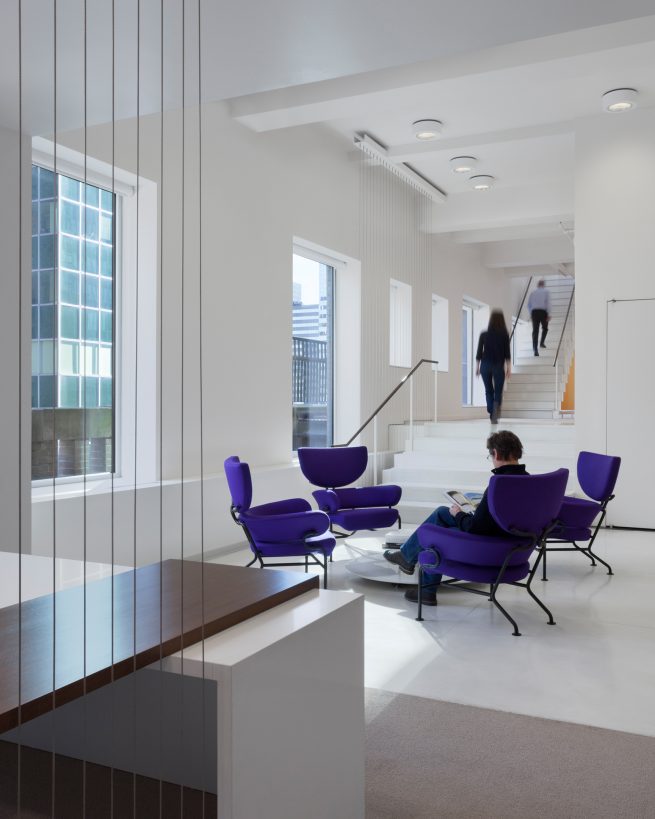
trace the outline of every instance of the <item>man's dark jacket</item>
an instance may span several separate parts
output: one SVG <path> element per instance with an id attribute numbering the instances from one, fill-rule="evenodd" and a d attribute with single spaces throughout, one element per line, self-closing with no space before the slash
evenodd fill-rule
<path id="1" fill-rule="evenodd" d="M 507 534 L 497 523 L 490 513 L 487 497 L 487 489 L 474 513 L 459 512 L 455 517 L 458 529 L 478 535 L 502 536 Z M 499 466 L 491 471 L 496 475 L 529 475 L 523 464 Z"/>

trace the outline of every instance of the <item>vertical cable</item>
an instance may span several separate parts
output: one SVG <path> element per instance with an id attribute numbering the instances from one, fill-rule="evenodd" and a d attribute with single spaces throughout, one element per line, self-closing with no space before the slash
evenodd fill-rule
<path id="1" fill-rule="evenodd" d="M 112 377 L 112 423 L 111 506 L 110 536 L 111 540 L 111 578 L 110 589 L 111 599 L 110 603 L 111 617 L 111 670 L 112 714 L 114 705 L 115 659 L 114 653 L 115 631 L 115 527 L 114 486 L 116 466 L 116 317 L 117 310 L 116 297 L 117 288 L 116 277 L 117 264 L 116 259 L 117 210 L 115 188 L 115 25 L 115 0 L 112 0 L 111 11 L 112 15 L 111 32 L 112 53 L 111 66 L 111 120 L 112 124 L 111 141 L 111 182 L 112 204 L 112 351 L 111 373 Z M 110 819 L 114 819 L 114 768 L 112 763 L 110 775 Z"/>
<path id="2" fill-rule="evenodd" d="M 56 799 L 56 680 L 56 482 L 58 469 L 56 427 L 56 407 L 58 403 L 59 382 L 58 363 L 59 325 L 58 317 L 59 313 L 59 184 L 57 169 L 57 141 L 58 137 L 57 104 L 57 0 L 53 1 L 53 169 L 54 201 L 53 230 L 55 238 L 53 242 L 54 264 L 54 287 L 53 376 L 55 380 L 52 413 L 52 517 L 53 539 L 52 574 L 53 595 L 52 600 L 52 663 L 52 699 L 53 715 L 52 719 L 53 735 L 51 766 L 51 813 L 55 817 Z"/>
<path id="3" fill-rule="evenodd" d="M 83 401 L 83 596 L 83 747 L 86 754 L 87 721 L 86 723 L 87 695 L 87 525 L 87 477 L 89 454 L 87 436 L 87 351 L 88 345 L 87 316 L 88 278 L 86 274 L 87 266 L 87 214 L 88 196 L 87 181 L 88 125 L 87 98 L 88 88 L 87 79 L 88 61 L 87 38 L 87 0 L 83 2 L 83 133 L 84 189 L 82 231 L 84 270 L 84 336 Z M 86 782 L 86 759 L 82 761 L 82 805 L 85 812 L 87 795 Z"/>
<path id="4" fill-rule="evenodd" d="M 182 0 L 182 24 L 181 28 L 182 46 L 182 122 L 181 145 L 181 187 L 182 191 L 181 202 L 181 318 L 181 396 L 181 431 L 180 448 L 181 458 L 180 462 L 181 478 L 180 482 L 181 502 L 181 511 L 180 528 L 181 532 L 180 591 L 180 634 L 184 635 L 184 482 L 184 404 L 185 370 L 184 349 L 185 319 L 185 193 L 186 184 L 185 163 L 185 129 L 186 123 L 185 100 L 185 71 L 186 1 Z M 181 686 L 181 747 L 184 739 L 184 689 L 183 685 L 184 673 L 184 642 L 181 638 L 181 656 L 180 660 Z M 180 816 L 184 817 L 184 789 L 180 787 Z"/>
<path id="5" fill-rule="evenodd" d="M 201 556 L 201 647 L 202 677 L 201 739 L 202 789 L 202 819 L 205 817 L 205 729 L 205 596 L 204 571 L 204 462 L 203 439 L 203 319 L 202 234 L 202 65 L 201 42 L 201 0 L 198 0 L 197 46 L 198 52 L 198 226 L 199 294 L 198 298 L 199 320 L 199 388 L 200 480 L 200 534 Z"/>
<path id="6" fill-rule="evenodd" d="M 23 502 L 22 483 L 23 479 L 22 458 L 23 442 L 22 407 L 22 371 L 23 365 L 22 356 L 23 328 L 22 317 L 23 309 L 22 286 L 23 270 L 23 220 L 22 216 L 23 202 L 23 158 L 22 141 L 23 137 L 22 110 L 22 0 L 18 0 L 18 179 L 19 191 L 18 202 L 19 206 L 18 225 L 18 391 L 18 699 L 18 741 L 17 776 L 17 814 L 21 817 L 21 794 L 22 762 L 21 732 L 22 720 L 22 524 Z"/>
<path id="7" fill-rule="evenodd" d="M 134 758 L 136 761 L 137 739 L 137 705 L 136 700 L 137 688 L 136 683 L 137 623 L 137 497 L 138 477 L 137 473 L 138 461 L 138 384 L 139 364 L 138 360 L 139 348 L 139 267 L 140 188 L 140 50 L 141 0 L 137 0 L 137 23 L 136 27 L 137 43 L 136 132 L 136 241 L 135 251 L 136 255 L 135 276 L 135 340 L 134 409 L 134 458 L 133 537 L 133 671 L 134 678 L 133 699 Z M 132 775 L 133 791 L 133 815 L 136 819 L 136 771 Z"/>
<path id="8" fill-rule="evenodd" d="M 163 673 L 163 509 L 163 366 L 164 304 L 164 264 L 163 241 L 164 213 L 164 0 L 161 0 L 160 7 L 160 153 L 159 253 L 160 271 L 159 310 L 160 317 L 159 326 L 159 479 L 159 601 L 160 645 L 160 749 L 162 746 L 163 703 L 162 705 L 163 689 L 161 680 Z M 163 808 L 163 787 L 160 768 L 159 795 L 159 815 L 161 819 Z"/>

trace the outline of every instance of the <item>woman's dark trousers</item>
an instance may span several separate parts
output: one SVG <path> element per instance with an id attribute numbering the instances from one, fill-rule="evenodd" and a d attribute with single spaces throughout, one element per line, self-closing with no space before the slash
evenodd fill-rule
<path id="1" fill-rule="evenodd" d="M 485 388 L 487 411 L 491 416 L 495 403 L 499 409 L 502 402 L 502 397 L 505 378 L 504 362 L 497 364 L 482 360 L 480 369 L 481 375 Z"/>

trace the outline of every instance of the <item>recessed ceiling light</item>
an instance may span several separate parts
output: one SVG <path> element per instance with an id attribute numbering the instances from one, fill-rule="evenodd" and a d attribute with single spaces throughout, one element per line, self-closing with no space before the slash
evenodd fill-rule
<path id="1" fill-rule="evenodd" d="M 477 162 L 477 158 L 470 156 L 457 156 L 450 159 L 451 170 L 456 173 L 468 173 L 475 169 Z"/>
<path id="2" fill-rule="evenodd" d="M 492 176 L 487 174 L 481 174 L 477 175 L 471 176 L 469 180 L 473 189 L 481 191 L 489 190 L 493 185 L 496 179 Z"/>
<path id="3" fill-rule="evenodd" d="M 605 111 L 612 113 L 618 113 L 627 111 L 633 109 L 637 106 L 637 100 L 638 92 L 633 88 L 621 88 L 608 91 L 602 95 L 602 104 Z"/>
<path id="4" fill-rule="evenodd" d="M 413 129 L 415 137 L 420 140 L 427 141 L 435 139 L 439 137 L 443 130 L 443 124 L 441 121 L 433 119 L 423 119 L 413 122 Z"/>

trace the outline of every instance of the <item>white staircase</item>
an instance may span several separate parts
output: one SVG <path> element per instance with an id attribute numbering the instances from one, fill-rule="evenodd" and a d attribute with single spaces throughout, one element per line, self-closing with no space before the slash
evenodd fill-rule
<path id="1" fill-rule="evenodd" d="M 394 466 L 383 471 L 382 482 L 399 484 L 404 490 L 399 508 L 403 523 L 420 523 L 435 507 L 446 503 L 443 493 L 449 489 L 460 489 L 464 491 L 483 491 L 488 484 L 492 464 L 486 457 L 485 439 L 497 427 L 491 427 L 487 420 L 428 423 L 414 427 L 413 451 L 409 451 L 409 430 L 407 424 L 390 427 L 391 437 L 407 450 L 394 454 Z M 574 424 L 556 421 L 547 421 L 513 420 L 500 422 L 497 429 L 509 429 L 519 436 L 524 446 L 523 462 L 530 473 L 543 473 L 565 466 L 570 472 L 568 493 L 579 491 L 576 476 L 577 453 Z"/>
<path id="2" fill-rule="evenodd" d="M 514 357 L 512 376 L 506 387 L 502 407 L 502 414 L 509 418 L 550 419 L 558 416 L 570 369 L 573 352 L 575 303 L 573 302 L 563 337 L 562 332 L 574 285 L 574 279 L 558 276 L 545 278 L 551 301 L 551 319 L 546 340 L 547 349 L 539 349 L 539 357 L 534 356 L 532 345 L 532 325 L 528 317 L 519 321 L 512 344 Z M 562 342 L 556 367 L 554 363 L 560 337 Z M 527 299 L 521 315 L 527 316 Z M 536 288 L 536 280 L 532 283 Z"/>

